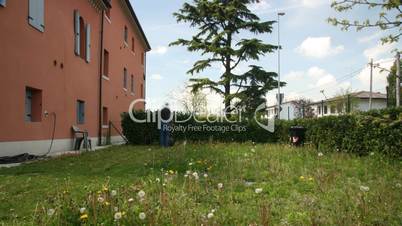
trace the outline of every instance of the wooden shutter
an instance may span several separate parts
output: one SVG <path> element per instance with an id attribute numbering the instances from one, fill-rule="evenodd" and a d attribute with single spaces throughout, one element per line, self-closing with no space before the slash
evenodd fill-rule
<path id="1" fill-rule="evenodd" d="M 90 32 L 91 34 L 91 29 L 90 24 L 87 24 L 86 27 L 86 62 L 90 63 L 90 57 L 91 57 L 90 53 L 91 45 L 91 37 Z"/>
<path id="2" fill-rule="evenodd" d="M 6 5 L 6 0 L 0 0 L 0 6 L 1 6 L 5 7 Z"/>
<path id="3" fill-rule="evenodd" d="M 28 18 L 29 24 L 38 30 L 42 32 L 44 32 L 45 25 L 44 24 L 44 0 L 29 0 L 29 14 Z"/>
<path id="4" fill-rule="evenodd" d="M 75 10 L 74 13 L 74 29 L 75 35 L 74 33 L 75 39 L 75 53 L 78 57 L 80 54 L 80 14 L 78 10 Z"/>

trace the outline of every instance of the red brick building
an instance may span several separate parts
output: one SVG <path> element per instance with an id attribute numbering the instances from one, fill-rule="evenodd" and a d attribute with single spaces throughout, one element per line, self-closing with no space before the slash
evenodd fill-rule
<path id="1" fill-rule="evenodd" d="M 83 130 L 87 130 L 94 145 L 104 144 L 110 121 L 120 130 L 120 114 L 127 111 L 130 104 L 134 99 L 145 98 L 146 64 L 146 52 L 150 50 L 150 46 L 135 14 L 129 0 L 26 0 L 22 1 L 0 0 L 0 93 L 3 98 L 0 107 L 0 156 L 20 154 L 25 152 L 39 154 L 46 152 L 53 137 L 54 139 L 52 152 L 72 150 L 74 135 L 71 128 L 74 124 Z M 117 132 L 112 128 L 112 140 L 120 140 Z M 145 109 L 143 105 L 135 108 Z M 55 135 L 51 135 L 54 127 Z"/>

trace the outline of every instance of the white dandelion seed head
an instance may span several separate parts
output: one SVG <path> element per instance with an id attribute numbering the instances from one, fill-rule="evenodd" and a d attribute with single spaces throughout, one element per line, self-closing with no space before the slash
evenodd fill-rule
<path id="1" fill-rule="evenodd" d="M 51 208 L 47 210 L 47 215 L 50 216 L 54 215 L 55 211 L 55 209 Z"/>
<path id="2" fill-rule="evenodd" d="M 87 208 L 83 207 L 81 208 L 80 209 L 80 213 L 83 214 L 85 213 L 86 209 Z"/>
<path id="3" fill-rule="evenodd" d="M 114 219 L 116 220 L 120 220 L 122 217 L 122 213 L 120 212 L 116 212 L 114 215 Z"/>
<path id="4" fill-rule="evenodd" d="M 218 188 L 221 189 L 223 188 L 223 183 L 218 183 Z"/>
<path id="5" fill-rule="evenodd" d="M 264 190 L 261 188 L 256 188 L 255 191 L 256 194 L 258 194 L 262 192 Z"/>
<path id="6" fill-rule="evenodd" d="M 214 213 L 216 212 L 216 209 L 212 209 L 211 212 Z"/>
<path id="7" fill-rule="evenodd" d="M 194 164 L 191 162 L 187 165 L 192 166 Z"/>
<path id="8" fill-rule="evenodd" d="M 320 151 L 318 154 L 319 157 L 322 157 L 323 155 L 322 151 L 321 153 Z"/>
<path id="9" fill-rule="evenodd" d="M 144 198 L 145 196 L 145 192 L 142 190 L 140 190 L 137 195 L 138 195 L 139 198 Z"/>
<path id="10" fill-rule="evenodd" d="M 116 190 L 112 190 L 111 192 L 111 196 L 116 196 L 117 195 L 117 191 Z"/>
<path id="11" fill-rule="evenodd" d="M 402 186 L 400 183 L 396 183 L 396 185 L 394 185 L 398 188 L 401 188 Z"/>
<path id="12" fill-rule="evenodd" d="M 115 212 L 119 212 L 117 211 L 119 210 L 118 207 L 115 207 L 113 208 Z"/>
<path id="13" fill-rule="evenodd" d="M 190 172 L 192 171 L 188 170 L 187 169 L 186 174 L 190 175 L 192 173 Z"/>
<path id="14" fill-rule="evenodd" d="M 376 153 L 372 152 L 371 151 L 370 156 L 372 156 Z"/>
<path id="15" fill-rule="evenodd" d="M 205 178 L 209 177 L 207 176 L 209 175 L 205 173 L 203 176 Z"/>
<path id="16" fill-rule="evenodd" d="M 360 190 L 364 192 L 368 192 L 369 191 L 369 187 L 367 186 L 360 186 Z"/>
<path id="17" fill-rule="evenodd" d="M 252 153 L 255 153 L 255 149 L 253 147 L 251 150 Z"/>
<path id="18" fill-rule="evenodd" d="M 139 219 L 144 220 L 146 218 L 146 214 L 144 212 L 140 212 L 142 213 L 139 213 Z"/>
<path id="19" fill-rule="evenodd" d="M 207 216 L 207 218 L 210 219 L 214 217 L 214 213 L 210 212 L 212 213 L 208 213 Z"/>
<path id="20" fill-rule="evenodd" d="M 134 199 L 133 198 L 129 198 L 128 201 L 130 203 L 134 201 Z"/>
<path id="21" fill-rule="evenodd" d="M 99 196 L 97 200 L 99 201 L 97 202 L 103 203 L 104 202 L 104 198 L 100 196 Z"/>
<path id="22" fill-rule="evenodd" d="M 158 182 L 160 182 L 160 178 L 156 178 L 156 182 L 160 183 Z"/>

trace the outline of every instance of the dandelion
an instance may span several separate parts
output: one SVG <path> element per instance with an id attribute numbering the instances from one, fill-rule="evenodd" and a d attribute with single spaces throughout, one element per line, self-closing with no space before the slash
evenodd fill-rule
<path id="1" fill-rule="evenodd" d="M 304 176 L 300 176 L 299 178 L 300 180 L 304 180 L 306 178 Z"/>
<path id="2" fill-rule="evenodd" d="M 100 196 L 99 196 L 97 200 L 99 201 L 97 202 L 103 203 L 104 202 L 104 198 Z"/>
<path id="3" fill-rule="evenodd" d="M 211 212 L 214 213 L 216 212 L 216 209 L 212 209 Z"/>
<path id="4" fill-rule="evenodd" d="M 110 204 L 110 203 L 106 201 L 105 204 L 107 206 L 111 205 Z"/>
<path id="5" fill-rule="evenodd" d="M 54 215 L 55 211 L 55 209 L 51 208 L 47 210 L 47 215 L 50 216 Z"/>
<path id="6" fill-rule="evenodd" d="M 205 177 L 203 178 L 208 178 L 208 174 L 205 173 L 203 176 Z"/>
<path id="7" fill-rule="evenodd" d="M 318 154 L 318 157 L 322 157 L 323 155 L 322 151 L 321 153 L 320 151 Z"/>
<path id="8" fill-rule="evenodd" d="M 251 150 L 252 153 L 255 153 L 255 149 L 253 147 Z"/>
<path id="9" fill-rule="evenodd" d="M 210 219 L 214 217 L 214 214 L 212 212 L 207 214 L 207 218 Z"/>
<path id="10" fill-rule="evenodd" d="M 139 219 L 144 220 L 145 220 L 146 216 L 147 215 L 143 212 L 139 213 Z"/>
<path id="11" fill-rule="evenodd" d="M 169 170 L 169 174 L 174 174 L 174 171 L 173 170 Z"/>
<path id="12" fill-rule="evenodd" d="M 195 179 L 198 180 L 199 178 L 199 176 L 197 172 L 195 172 L 192 174 Z"/>
<path id="13" fill-rule="evenodd" d="M 88 215 L 86 214 L 84 214 L 80 216 L 80 220 L 84 220 L 88 219 Z"/>
<path id="14" fill-rule="evenodd" d="M 218 189 L 222 189 L 223 187 L 223 183 L 218 183 Z"/>
<path id="15" fill-rule="evenodd" d="M 156 182 L 160 183 L 158 182 L 160 182 L 160 178 L 156 178 Z"/>
<path id="16" fill-rule="evenodd" d="M 191 162 L 187 165 L 192 166 L 194 164 Z"/>
<path id="17" fill-rule="evenodd" d="M 81 209 L 79 210 L 81 214 L 84 214 L 86 210 L 86 208 L 85 207 L 81 207 L 83 208 L 79 208 Z"/>
<path id="18" fill-rule="evenodd" d="M 112 197 L 117 195 L 117 191 L 116 190 L 112 190 L 111 193 L 111 195 Z"/>
<path id="19" fill-rule="evenodd" d="M 369 187 L 367 186 L 360 186 L 360 190 L 364 192 L 368 192 L 369 191 Z"/>
<path id="20" fill-rule="evenodd" d="M 311 177 L 308 178 L 309 181 L 313 181 L 314 179 Z"/>
<path id="21" fill-rule="evenodd" d="M 134 199 L 133 198 L 129 198 L 128 201 L 130 203 L 134 201 Z"/>
<path id="22" fill-rule="evenodd" d="M 121 212 L 117 212 L 114 214 L 114 218 L 116 221 L 121 219 L 122 217 L 122 213 Z"/>
<path id="23" fill-rule="evenodd" d="M 395 185 L 397 188 L 401 188 L 402 186 L 400 183 L 398 183 Z"/>
<path id="24" fill-rule="evenodd" d="M 256 194 L 258 194 L 262 192 L 264 190 L 261 188 L 256 188 L 255 191 Z"/>
<path id="25" fill-rule="evenodd" d="M 118 207 L 114 207 L 114 211 L 117 212 L 118 212 Z"/>
<path id="26" fill-rule="evenodd" d="M 141 189 L 138 193 L 138 197 L 142 199 L 143 198 L 145 197 L 145 192 L 142 190 Z"/>
<path id="27" fill-rule="evenodd" d="M 376 153 L 372 152 L 371 151 L 370 156 L 372 156 Z"/>

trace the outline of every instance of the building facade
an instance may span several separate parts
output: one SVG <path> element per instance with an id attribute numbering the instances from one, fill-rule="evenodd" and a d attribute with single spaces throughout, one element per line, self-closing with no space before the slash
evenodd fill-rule
<path id="1" fill-rule="evenodd" d="M 120 114 L 127 111 L 130 104 L 134 99 L 145 98 L 146 62 L 146 52 L 150 50 L 150 46 L 134 12 L 128 0 L 30 0 L 22 1 L 0 0 L 0 28 L 2 32 L 0 36 L 0 91 L 3 97 L 0 109 L 0 156 L 13 155 L 24 153 L 41 154 L 47 152 L 53 139 L 52 152 L 60 152 L 72 150 L 74 140 L 73 125 L 87 131 L 93 146 L 104 144 L 106 134 L 112 132 L 111 137 L 116 140 L 120 140 L 117 130 L 121 130 L 120 123 Z M 144 104 L 135 106 L 138 109 L 144 109 Z M 115 129 L 109 130 L 111 123 Z"/>
<path id="2" fill-rule="evenodd" d="M 348 110 L 346 109 L 350 107 L 350 111 L 366 111 L 370 110 L 369 103 L 370 93 L 366 91 L 361 91 L 359 92 L 351 93 L 348 98 L 347 96 L 341 98 L 337 97 L 315 102 L 310 104 L 310 106 L 312 109 L 315 117 L 320 117 L 334 115 L 338 115 L 345 114 Z M 295 103 L 292 101 L 288 101 L 281 104 L 280 119 L 287 120 L 292 120 L 300 117 L 300 114 L 296 114 L 297 111 Z M 387 98 L 386 94 L 378 93 L 372 93 L 372 109 L 383 109 L 387 107 Z M 275 105 L 267 108 L 268 117 L 277 115 L 277 106 Z"/>

